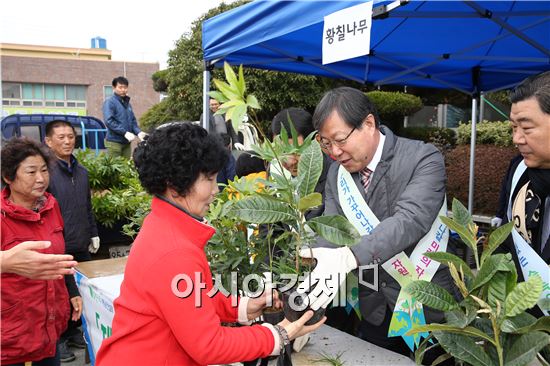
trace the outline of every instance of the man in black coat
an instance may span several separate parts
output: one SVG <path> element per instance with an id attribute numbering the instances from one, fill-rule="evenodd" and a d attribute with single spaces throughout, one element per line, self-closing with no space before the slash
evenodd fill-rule
<path id="1" fill-rule="evenodd" d="M 55 120 L 47 124 L 45 141 L 57 158 L 51 166 L 49 191 L 54 195 L 59 204 L 64 223 L 64 233 L 66 253 L 73 255 L 74 259 L 79 262 L 92 260 L 90 253 L 96 253 L 99 248 L 100 242 L 94 217 L 92 211 L 90 190 L 87 170 L 81 166 L 72 154 L 75 146 L 76 133 L 72 125 L 68 122 L 60 120 Z M 60 343 L 61 362 L 68 362 L 75 359 L 74 354 L 68 349 L 68 345 L 85 349 L 85 344 L 81 332 L 77 330 L 78 323 L 70 321 L 67 331 L 62 335 Z"/>
<path id="2" fill-rule="evenodd" d="M 512 253 L 518 270 L 518 277 L 520 281 L 533 274 L 538 273 L 544 282 L 542 297 L 550 298 L 550 271 L 548 267 L 550 263 L 550 71 L 531 77 L 522 82 L 510 95 L 510 100 L 512 104 L 510 116 L 513 130 L 513 141 L 523 158 L 514 162 L 509 170 L 506 186 L 507 198 L 507 207 L 504 222 L 514 221 L 514 228 L 511 235 L 505 242 L 503 248 Z M 542 316 L 541 308 L 536 307 L 530 310 L 535 316 Z"/>

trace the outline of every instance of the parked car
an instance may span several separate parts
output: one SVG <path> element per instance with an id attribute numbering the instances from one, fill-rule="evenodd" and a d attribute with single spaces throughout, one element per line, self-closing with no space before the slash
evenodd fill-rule
<path id="1" fill-rule="evenodd" d="M 0 122 L 2 139 L 5 140 L 15 136 L 25 136 L 44 143 L 46 124 L 54 120 L 63 120 L 69 122 L 74 126 L 77 136 L 75 147 L 81 149 L 91 148 L 96 150 L 100 149 L 104 149 L 104 140 L 106 132 L 106 127 L 103 121 L 95 117 L 89 116 L 78 116 L 58 114 L 14 114 L 3 118 Z"/>

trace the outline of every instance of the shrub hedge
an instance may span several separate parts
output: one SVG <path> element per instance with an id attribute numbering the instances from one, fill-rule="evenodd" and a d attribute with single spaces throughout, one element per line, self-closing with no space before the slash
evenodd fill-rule
<path id="1" fill-rule="evenodd" d="M 445 143 L 447 145 L 454 146 L 456 142 L 456 134 L 454 130 L 449 128 L 429 127 L 408 127 L 402 129 L 400 135 L 407 138 L 424 141 L 425 142 L 433 143 L 436 141 Z"/>
<path id="2" fill-rule="evenodd" d="M 423 105 L 421 98 L 417 96 L 410 94 L 398 92 L 372 91 L 366 93 L 366 94 L 376 107 L 380 118 L 384 124 L 388 125 L 393 131 L 398 133 L 401 131 L 404 117 L 413 114 L 421 109 Z"/>
<path id="3" fill-rule="evenodd" d="M 483 122 L 476 124 L 476 144 L 487 144 L 504 147 L 509 147 L 513 146 L 512 139 L 512 131 L 510 123 L 507 121 L 496 121 L 492 122 L 484 121 Z M 469 144 L 471 137 L 471 122 L 460 124 L 457 131 L 457 144 Z"/>

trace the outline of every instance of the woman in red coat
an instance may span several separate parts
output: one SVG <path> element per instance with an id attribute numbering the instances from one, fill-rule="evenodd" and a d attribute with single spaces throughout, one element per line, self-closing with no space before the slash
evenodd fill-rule
<path id="1" fill-rule="evenodd" d="M 60 362 L 56 349 L 56 344 L 67 323 L 70 313 L 69 297 L 65 280 L 62 276 L 57 275 L 52 279 L 33 279 L 16 274 L 22 271 L 7 268 L 8 258 L 2 258 L 1 293 L 1 364 L 6 365 L 22 365 L 28 361 L 33 361 L 33 365 L 48 366 L 58 366 Z M 63 222 L 57 202 L 46 190 L 49 182 L 48 165 L 48 154 L 37 142 L 24 138 L 14 138 L 5 144 L 1 152 L 1 162 L 2 180 L 8 185 L 1 191 L 1 244 L 2 256 L 10 256 L 17 245 L 27 245 L 29 241 L 50 241 L 50 245 L 40 252 L 51 254 L 63 254 L 65 249 L 63 235 Z M 82 304 L 77 291 L 75 296 L 71 296 L 71 302 L 74 306 L 73 319 L 80 317 Z M 52 278 L 50 273 L 43 276 L 29 276 L 31 277 Z M 74 279 L 71 274 L 68 278 L 74 283 Z"/>
<path id="2" fill-rule="evenodd" d="M 317 329 L 325 320 L 311 326 L 303 325 L 314 313 L 310 311 L 293 324 L 286 320 L 276 325 L 266 324 L 241 327 L 223 327 L 222 322 L 247 322 L 259 316 L 265 307 L 269 294 L 254 299 L 225 297 L 220 291 L 212 295 L 212 275 L 203 249 L 216 230 L 202 220 L 218 190 L 216 178 L 217 172 L 224 167 L 229 153 L 215 135 L 208 135 L 206 130 L 190 123 L 174 123 L 157 129 L 135 150 L 134 159 L 141 183 L 148 192 L 154 195 L 151 213 L 147 216 L 130 252 L 119 297 L 114 302 L 115 313 L 112 328 L 112 336 L 102 342 L 96 360 L 98 366 L 115 365 L 191 365 L 226 364 L 279 354 L 281 348 L 294 338 Z M 238 299 L 237 307 L 231 304 Z"/>

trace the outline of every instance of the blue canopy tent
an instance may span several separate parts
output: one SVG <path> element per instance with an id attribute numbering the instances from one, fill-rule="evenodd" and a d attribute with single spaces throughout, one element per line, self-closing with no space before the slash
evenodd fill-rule
<path id="1" fill-rule="evenodd" d="M 342 9 L 359 4 L 366 1 L 254 1 L 207 20 L 203 24 L 203 45 L 205 65 L 204 82 L 205 114 L 208 108 L 209 70 L 215 65 L 222 65 L 224 61 L 235 65 L 348 79 L 376 85 L 403 85 L 455 89 L 472 96 L 472 135 L 468 208 L 473 208 L 473 177 L 477 105 L 480 93 L 512 87 L 528 76 L 550 69 L 550 1 L 391 1 L 374 0 L 370 54 L 322 66 L 323 17 Z"/>

